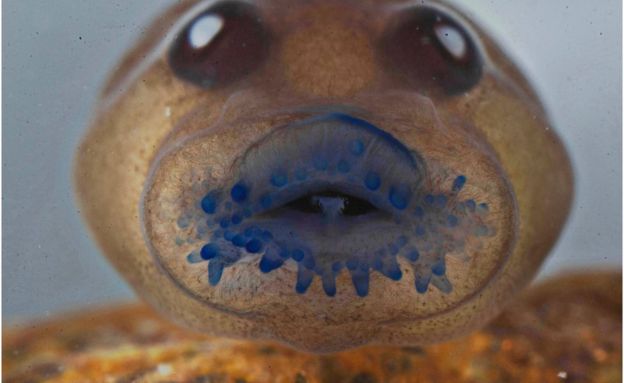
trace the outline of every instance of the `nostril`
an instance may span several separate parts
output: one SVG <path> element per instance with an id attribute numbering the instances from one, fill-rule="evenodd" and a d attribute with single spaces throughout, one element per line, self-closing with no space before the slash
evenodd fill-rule
<path id="1" fill-rule="evenodd" d="M 305 195 L 288 203 L 283 207 L 303 213 L 320 214 L 326 217 L 349 216 L 359 216 L 368 214 L 378 210 L 376 207 L 369 202 L 361 198 L 336 191 L 328 190 L 320 192 Z"/>

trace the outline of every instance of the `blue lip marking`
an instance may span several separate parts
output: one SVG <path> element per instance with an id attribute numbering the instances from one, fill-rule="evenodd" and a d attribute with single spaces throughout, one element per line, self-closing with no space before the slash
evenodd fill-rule
<path id="1" fill-rule="evenodd" d="M 232 240 L 232 244 L 235 246 L 239 247 L 243 247 L 246 245 L 247 241 L 243 235 L 237 234 Z"/>
<path id="2" fill-rule="evenodd" d="M 466 181 L 466 177 L 462 175 L 460 175 L 454 181 L 452 190 L 454 191 L 458 191 L 462 189 Z"/>
<path id="3" fill-rule="evenodd" d="M 213 286 L 217 285 L 219 282 L 221 278 L 224 269 L 224 265 L 221 261 L 216 260 L 214 261 L 209 262 L 208 271 L 209 283 Z"/>
<path id="4" fill-rule="evenodd" d="M 337 261 L 332 264 L 332 271 L 337 272 L 339 272 L 343 267 L 342 263 L 338 261 Z"/>
<path id="5" fill-rule="evenodd" d="M 419 218 L 421 218 L 423 217 L 425 213 L 423 208 L 421 206 L 417 206 L 414 211 L 415 216 Z"/>
<path id="6" fill-rule="evenodd" d="M 333 274 L 325 274 L 322 279 L 322 283 L 323 289 L 327 296 L 331 297 L 335 296 L 336 292 L 335 278 Z"/>
<path id="7" fill-rule="evenodd" d="M 316 158 L 314 161 L 314 168 L 318 170 L 327 170 L 328 166 L 328 163 L 326 159 L 322 158 Z"/>
<path id="8" fill-rule="evenodd" d="M 465 202 L 465 206 L 472 212 L 474 212 L 476 208 L 476 204 L 474 200 L 470 199 L 466 201 Z"/>
<path id="9" fill-rule="evenodd" d="M 256 239 L 253 239 L 248 242 L 247 243 L 245 247 L 248 252 L 252 254 L 254 254 L 259 253 L 262 249 L 263 247 L 262 242 Z"/>
<path id="10" fill-rule="evenodd" d="M 444 195 L 439 195 L 435 196 L 435 203 L 436 207 L 440 208 L 444 208 L 445 207 L 448 200 L 448 198 Z"/>
<path id="11" fill-rule="evenodd" d="M 295 176 L 296 180 L 300 181 L 304 181 L 307 177 L 307 170 L 304 168 L 298 168 L 295 172 Z"/>
<path id="12" fill-rule="evenodd" d="M 381 180 L 380 177 L 376 173 L 370 172 L 366 175 L 364 182 L 364 183 L 367 188 L 372 191 L 378 190 L 381 184 Z"/>
<path id="13" fill-rule="evenodd" d="M 454 215 L 449 215 L 447 218 L 448 225 L 451 227 L 456 227 L 459 223 L 459 219 Z"/>
<path id="14" fill-rule="evenodd" d="M 431 277 L 429 276 L 425 277 L 421 276 L 416 276 L 415 286 L 418 293 L 423 294 L 427 291 Z"/>
<path id="15" fill-rule="evenodd" d="M 446 268 L 444 263 L 443 260 L 441 260 L 437 262 L 432 266 L 432 270 L 433 274 L 440 276 L 445 274 L 445 272 Z"/>
<path id="16" fill-rule="evenodd" d="M 207 260 L 214 258 L 219 255 L 219 251 L 217 246 L 211 243 L 209 243 L 202 247 L 200 254 L 202 259 Z"/>
<path id="17" fill-rule="evenodd" d="M 358 263 L 357 259 L 353 258 L 350 259 L 346 261 L 346 265 L 347 269 L 352 270 L 352 271 L 357 269 L 358 265 Z"/>
<path id="18" fill-rule="evenodd" d="M 315 260 L 313 256 L 306 256 L 305 258 L 304 256 L 302 263 L 306 268 L 310 269 L 314 269 L 314 268 L 316 264 Z"/>
<path id="19" fill-rule="evenodd" d="M 230 195 L 231 195 L 232 200 L 239 203 L 243 202 L 247 199 L 248 191 L 247 187 L 240 183 L 238 183 L 232 187 Z"/>
<path id="20" fill-rule="evenodd" d="M 355 288 L 357 295 L 361 297 L 365 297 L 368 293 L 369 287 L 369 274 L 368 270 L 364 271 L 358 270 L 352 274 L 352 282 Z"/>
<path id="21" fill-rule="evenodd" d="M 414 249 L 406 254 L 406 256 L 410 261 L 415 262 L 419 259 L 420 254 L 419 254 L 418 250 Z"/>
<path id="22" fill-rule="evenodd" d="M 407 207 L 410 201 L 411 197 L 411 192 L 408 187 L 404 186 L 397 186 L 390 188 L 388 199 L 389 198 L 390 202 L 396 209 L 403 210 Z"/>
<path id="23" fill-rule="evenodd" d="M 187 262 L 193 264 L 205 261 L 205 259 L 199 254 L 195 252 L 188 254 L 187 258 Z"/>
<path id="24" fill-rule="evenodd" d="M 298 268 L 295 291 L 302 294 L 308 290 L 316 274 L 326 295 L 331 297 L 337 294 L 336 278 L 341 271 L 349 274 L 356 294 L 362 298 L 369 293 L 371 272 L 396 281 L 407 275 L 414 275 L 415 291 L 424 295 L 430 284 L 443 293 L 450 293 L 452 286 L 446 278 L 446 255 L 452 252 L 461 253 L 467 237 L 481 237 L 495 232 L 485 222 L 488 206 L 470 199 L 462 201 L 458 198 L 468 179 L 462 175 L 433 182 L 422 182 L 424 162 L 390 135 L 363 120 L 342 114 L 331 114 L 320 118 L 303 121 L 281 130 L 276 139 L 286 142 L 298 142 L 296 152 L 286 146 L 283 154 L 273 149 L 262 152 L 262 143 L 243 157 L 239 172 L 229 184 L 202 195 L 198 204 L 189 204 L 194 211 L 184 211 L 176 221 L 179 232 L 175 241 L 183 246 L 201 240 L 203 245 L 184 255 L 187 262 L 193 264 L 207 263 L 209 283 L 214 286 L 221 280 L 224 270 L 247 257 L 257 257 L 259 272 L 268 273 L 287 265 Z M 375 219 L 379 219 L 379 228 L 366 217 L 353 217 L 361 208 L 358 198 L 373 205 Z M 306 210 L 294 206 L 308 197 Z M 307 126 L 315 122 L 320 124 L 309 129 L 290 129 Z M 327 139 L 332 131 L 337 132 L 335 142 Z M 328 202 L 336 202 L 334 209 L 328 209 Z M 272 141 L 268 147 L 276 148 Z"/>
<path id="25" fill-rule="evenodd" d="M 397 239 L 396 245 L 400 248 L 401 248 L 407 244 L 408 240 L 406 236 L 403 235 L 398 238 Z"/>
<path id="26" fill-rule="evenodd" d="M 276 187 L 282 187 L 286 185 L 288 181 L 288 177 L 285 171 L 280 170 L 272 175 L 271 178 L 271 184 Z"/>
<path id="27" fill-rule="evenodd" d="M 300 262 L 304 257 L 304 252 L 300 249 L 296 249 L 292 251 L 291 255 L 292 257 L 295 261 Z"/>
<path id="28" fill-rule="evenodd" d="M 402 272 L 398 264 L 394 259 L 388 261 L 386 265 L 385 264 L 381 271 L 384 275 L 389 278 L 396 281 L 400 280 L 402 277 Z"/>
<path id="29" fill-rule="evenodd" d="M 269 253 L 265 253 L 260 262 L 259 267 L 262 273 L 268 273 L 282 266 L 284 260 L 277 255 L 272 255 Z"/>
<path id="30" fill-rule="evenodd" d="M 355 140 L 351 142 L 350 149 L 351 153 L 356 156 L 359 156 L 363 154 L 365 149 L 364 143 L 360 140 Z"/>
<path id="31" fill-rule="evenodd" d="M 302 294 L 306 292 L 312 282 L 313 277 L 313 273 L 309 270 L 303 267 L 304 266 L 299 266 L 298 271 L 297 280 L 295 288 L 297 293 Z"/>
<path id="32" fill-rule="evenodd" d="M 231 218 L 231 222 L 233 225 L 237 225 L 241 223 L 243 219 L 240 215 L 236 214 L 233 214 Z"/>
<path id="33" fill-rule="evenodd" d="M 371 133 L 381 137 L 390 144 L 400 153 L 404 156 L 404 160 L 411 164 L 414 168 L 417 167 L 417 163 L 413 153 L 397 139 L 389 133 L 376 127 L 372 124 L 364 120 L 346 114 L 338 113 L 333 113 L 326 116 L 324 119 L 329 120 L 333 119 L 354 126 L 362 128 Z"/>
<path id="34" fill-rule="evenodd" d="M 229 227 L 230 223 L 230 220 L 227 218 L 222 218 L 219 222 L 220 227 L 225 229 L 225 228 Z"/>
<path id="35" fill-rule="evenodd" d="M 262 208 L 265 209 L 269 209 L 272 205 L 272 198 L 269 194 L 262 196 L 260 202 Z"/>
<path id="36" fill-rule="evenodd" d="M 203 211 L 208 214 L 212 214 L 215 213 L 217 206 L 216 196 L 208 194 L 204 197 L 201 202 L 201 206 Z"/>
<path id="37" fill-rule="evenodd" d="M 342 161 L 339 161 L 337 167 L 338 171 L 342 173 L 346 173 L 349 172 L 350 168 L 350 166 L 348 162 L 344 160 L 340 160 Z"/>
<path id="38" fill-rule="evenodd" d="M 336 294 L 335 276 L 346 267 L 350 275 L 356 294 L 362 297 L 368 294 L 369 289 L 370 271 L 375 271 L 392 280 L 400 280 L 404 274 L 397 260 L 401 257 L 412 265 L 430 265 L 416 269 L 415 288 L 418 293 L 425 294 L 431 284 L 444 293 L 451 292 L 451 284 L 444 277 L 446 270 L 444 255 L 439 256 L 441 250 L 452 251 L 453 247 L 447 247 L 444 237 L 435 237 L 441 235 L 439 230 L 453 230 L 467 224 L 463 221 L 472 217 L 482 217 L 488 210 L 487 204 L 483 203 L 478 204 L 471 199 L 462 202 L 450 200 L 445 194 L 426 194 L 417 198 L 415 207 L 406 214 L 418 217 L 413 227 L 412 234 L 400 234 L 369 255 L 345 255 L 344 259 L 327 263 L 312 252 L 301 247 L 294 247 L 290 252 L 271 231 L 258 224 L 244 224 L 246 218 L 241 217 L 239 213 L 230 214 L 225 206 L 221 214 L 217 209 L 215 220 L 219 221 L 221 226 L 229 227 L 237 222 L 236 228 L 212 231 L 212 241 L 203 246 L 200 250 L 187 255 L 186 260 L 192 264 L 209 261 L 208 278 L 211 285 L 217 285 L 225 268 L 237 262 L 246 254 L 260 256 L 259 268 L 262 273 L 267 273 L 282 267 L 287 260 L 291 259 L 298 264 L 298 275 L 295 290 L 299 293 L 305 293 L 312 282 L 315 273 L 319 275 L 325 295 L 332 297 Z M 408 206 L 412 191 L 407 187 L 395 186 L 390 187 L 388 197 L 393 206 L 398 209 Z M 492 231 L 479 218 L 475 221 L 468 219 L 469 225 L 465 230 L 477 237 L 487 235 Z M 256 198 L 257 203 L 267 205 L 268 194 L 261 198 Z M 425 250 L 424 255 L 414 246 L 422 242 Z M 232 244 L 228 247 L 228 243 L 219 242 L 221 237 Z M 246 203 L 242 210 L 250 210 Z"/>

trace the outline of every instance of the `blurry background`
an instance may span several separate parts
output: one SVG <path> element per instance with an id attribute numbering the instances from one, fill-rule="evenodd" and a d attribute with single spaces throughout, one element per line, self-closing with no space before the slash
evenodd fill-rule
<path id="1" fill-rule="evenodd" d="M 172 0 L 138 0 L 114 2 L 95 0 L 4 0 L 3 5 L 3 188 L 3 305 L 5 319 L 50 315 L 55 312 L 132 297 L 132 292 L 100 254 L 83 227 L 74 202 L 71 178 L 71 161 L 80 137 L 86 129 L 99 87 L 124 50 L 139 36 L 152 18 Z M 455 0 L 455 4 L 473 14 L 523 67 L 542 96 L 555 126 L 569 149 L 576 172 L 576 199 L 571 218 L 558 244 L 546 262 L 540 277 L 571 268 L 599 267 L 621 268 L 622 123 L 621 118 L 621 0 L 588 1 L 584 0 Z"/>

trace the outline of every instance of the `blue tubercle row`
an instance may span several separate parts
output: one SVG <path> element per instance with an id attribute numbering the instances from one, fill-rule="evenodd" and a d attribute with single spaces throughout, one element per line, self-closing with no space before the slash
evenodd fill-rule
<path id="1" fill-rule="evenodd" d="M 449 208 L 449 197 L 443 194 L 423 196 L 409 213 L 416 221 L 411 238 L 403 234 L 366 256 L 356 255 L 334 261 L 330 264 L 318 263 L 314 253 L 304 246 L 296 247 L 297 241 L 277 241 L 271 231 L 254 224 L 245 224 L 248 217 L 235 208 L 232 213 L 214 215 L 224 193 L 212 191 L 202 199 L 201 206 L 205 214 L 210 217 L 208 225 L 215 226 L 217 221 L 219 229 L 214 232 L 210 241 L 186 257 L 189 263 L 198 263 L 208 261 L 208 280 L 211 285 L 218 285 L 224 269 L 246 256 L 260 256 L 259 268 L 261 272 L 268 273 L 281 267 L 289 260 L 297 263 L 298 269 L 295 291 L 305 293 L 312 282 L 315 274 L 320 277 L 324 291 L 329 297 L 337 294 L 335 278 L 344 269 L 350 274 L 357 296 L 367 296 L 369 289 L 369 273 L 374 270 L 392 280 L 401 280 L 403 273 L 398 261 L 399 256 L 417 268 L 415 288 L 418 293 L 425 293 L 431 283 L 444 292 L 450 292 L 450 284 L 445 277 L 446 269 L 444 254 L 464 245 L 461 240 L 455 244 L 448 233 L 457 228 L 473 230 L 468 235 L 487 235 L 489 230 L 486 226 L 478 223 L 487 210 L 487 204 L 479 204 L 470 199 L 460 202 Z M 244 184 L 238 182 L 230 190 L 230 201 L 247 206 L 243 197 L 249 192 Z M 408 197 L 402 194 L 390 193 L 388 198 L 398 211 L 406 210 Z M 454 181 L 451 193 L 457 193 L 465 182 L 465 176 L 458 176 Z M 265 209 L 269 204 L 266 196 L 261 198 L 255 209 Z M 432 244 L 443 245 L 441 249 L 432 249 Z M 424 263 L 420 252 L 429 254 Z M 431 258 L 431 254 L 439 254 L 442 249 L 441 255 Z"/>
<path id="2" fill-rule="evenodd" d="M 333 296 L 337 293 L 336 278 L 342 271 L 349 274 L 357 296 L 368 296 L 371 272 L 377 272 L 392 280 L 399 280 L 404 276 L 399 260 L 413 269 L 415 290 L 424 295 L 432 285 L 445 294 L 453 289 L 446 275 L 446 254 L 462 250 L 469 239 L 493 234 L 493 230 L 485 224 L 488 206 L 470 199 L 461 200 L 459 196 L 468 181 L 464 175 L 457 175 L 442 193 L 422 193 L 420 170 L 422 166 L 397 139 L 364 121 L 345 115 L 331 115 L 330 122 L 311 129 L 294 129 L 278 133 L 277 140 L 292 144 L 293 153 L 284 153 L 261 148 L 244 158 L 238 177 L 228 186 L 208 191 L 197 204 L 203 214 L 184 214 L 178 221 L 178 227 L 195 234 L 186 239 L 178 238 L 175 243 L 200 243 L 197 249 L 186 257 L 190 264 L 208 263 L 208 282 L 214 286 L 220 282 L 224 269 L 247 257 L 259 257 L 258 267 L 262 273 L 269 273 L 291 262 L 297 266 L 296 292 L 304 294 L 317 275 L 327 296 Z M 318 191 L 331 188 L 373 203 L 383 216 L 344 216 L 347 201 L 338 197 L 318 197 L 315 201 L 321 213 L 309 215 L 282 209 L 284 204 L 310 192 Z M 325 137 L 331 130 L 331 139 Z"/>

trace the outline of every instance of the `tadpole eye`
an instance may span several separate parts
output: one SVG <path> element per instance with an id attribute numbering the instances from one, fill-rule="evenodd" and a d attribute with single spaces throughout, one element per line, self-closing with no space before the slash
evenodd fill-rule
<path id="1" fill-rule="evenodd" d="M 209 88 L 224 85 L 240 78 L 251 72 L 259 66 L 267 56 L 268 42 L 268 34 L 263 25 L 255 8 L 251 5 L 246 3 L 229 1 L 214 5 L 194 18 L 177 34 L 169 53 L 169 64 L 175 75 L 182 79 L 204 88 Z"/>
<path id="2" fill-rule="evenodd" d="M 447 95 L 452 95 L 464 92 L 471 88 L 480 80 L 482 72 L 482 59 L 475 44 L 468 33 L 458 22 L 440 10 L 427 7 L 418 7 L 405 11 L 392 23 L 383 37 L 381 48 L 392 72 L 397 74 L 403 81 L 425 92 L 441 92 Z"/>

